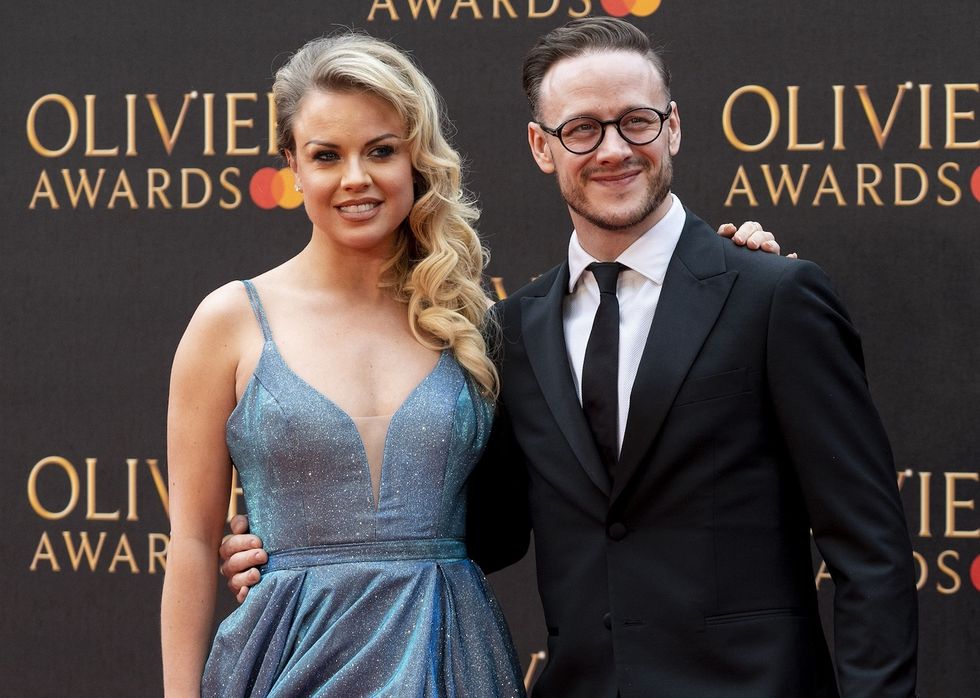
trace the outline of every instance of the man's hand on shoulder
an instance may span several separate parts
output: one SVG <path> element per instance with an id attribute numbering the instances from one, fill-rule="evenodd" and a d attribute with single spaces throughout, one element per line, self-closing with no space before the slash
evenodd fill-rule
<path id="1" fill-rule="evenodd" d="M 736 245 L 744 246 L 752 250 L 760 250 L 779 255 L 780 247 L 773 234 L 764 230 L 758 222 L 748 221 L 737 227 L 731 223 L 723 223 L 718 230 L 718 234 L 732 240 Z M 796 253 L 787 254 L 788 258 L 798 258 Z"/>
<path id="2" fill-rule="evenodd" d="M 262 548 L 262 542 L 258 537 L 248 533 L 249 529 L 247 517 L 238 514 L 229 522 L 232 534 L 224 538 L 219 549 L 219 554 L 221 561 L 219 571 L 226 578 L 228 587 L 235 595 L 240 604 L 244 601 L 251 586 L 255 585 L 260 579 L 259 566 L 268 561 L 268 555 Z"/>

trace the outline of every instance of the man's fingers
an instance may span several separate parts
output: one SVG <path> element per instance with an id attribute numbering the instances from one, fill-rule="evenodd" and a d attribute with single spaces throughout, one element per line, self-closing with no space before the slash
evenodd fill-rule
<path id="1" fill-rule="evenodd" d="M 778 255 L 780 252 L 780 247 L 778 243 L 774 240 L 767 240 L 761 243 L 761 247 L 765 252 L 769 252 Z"/>
<path id="2" fill-rule="evenodd" d="M 268 557 L 265 551 L 260 549 L 253 549 L 235 553 L 226 559 L 221 565 L 220 570 L 222 575 L 230 579 L 253 568 L 255 568 L 267 562 Z"/>
<path id="3" fill-rule="evenodd" d="M 761 224 L 755 221 L 745 221 L 738 229 L 732 238 L 735 243 L 741 245 L 748 244 L 756 233 L 763 232 Z M 757 249 L 757 245 L 751 249 Z M 758 239 L 756 239 L 758 244 Z"/>
<path id="4" fill-rule="evenodd" d="M 798 259 L 798 257 L 797 253 L 794 252 L 787 255 L 787 258 Z"/>
<path id="5" fill-rule="evenodd" d="M 721 236 L 728 238 L 732 238 L 735 233 L 737 229 L 735 225 L 731 223 L 724 223 L 719 227 L 718 232 Z"/>
<path id="6" fill-rule="evenodd" d="M 248 533 L 249 529 L 248 520 L 245 515 L 237 514 L 239 515 L 234 516 L 230 522 L 230 528 L 233 534 L 239 534 Z"/>
<path id="7" fill-rule="evenodd" d="M 252 568 L 244 572 L 235 575 L 229 579 L 228 585 L 231 590 L 236 593 L 236 598 L 240 596 L 244 598 L 241 594 L 242 589 L 253 586 L 259 582 L 260 578 L 260 573 L 256 568 Z"/>
<path id="8" fill-rule="evenodd" d="M 226 561 L 238 553 L 245 551 L 249 551 L 262 548 L 261 540 L 256 536 L 249 534 L 234 534 L 224 538 L 219 549 L 219 555 L 222 560 Z"/>

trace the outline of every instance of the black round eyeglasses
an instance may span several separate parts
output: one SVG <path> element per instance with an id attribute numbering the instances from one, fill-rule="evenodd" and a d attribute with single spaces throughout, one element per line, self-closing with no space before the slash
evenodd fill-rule
<path id="1" fill-rule="evenodd" d="M 630 109 L 617 118 L 604 121 L 592 117 L 584 116 L 574 117 L 553 128 L 548 127 L 540 122 L 536 122 L 545 132 L 558 138 L 565 149 L 574 154 L 586 154 L 598 148 L 604 137 L 607 126 L 614 125 L 620 136 L 627 142 L 633 145 L 646 145 L 657 139 L 663 130 L 663 125 L 672 112 L 672 104 L 668 104 L 665 111 L 647 107 Z"/>

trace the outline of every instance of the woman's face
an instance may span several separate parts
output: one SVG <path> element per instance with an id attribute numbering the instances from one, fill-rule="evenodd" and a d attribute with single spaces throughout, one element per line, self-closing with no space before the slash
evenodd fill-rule
<path id="1" fill-rule="evenodd" d="M 405 125 L 391 106 L 375 96 L 358 92 L 313 90 L 304 96 L 293 122 L 295 153 L 286 153 L 295 178 L 302 184 L 306 211 L 316 230 L 324 234 L 329 242 L 340 247 L 385 254 L 391 248 L 397 229 L 408 215 L 414 202 L 412 165 L 408 144 L 405 140 Z"/>

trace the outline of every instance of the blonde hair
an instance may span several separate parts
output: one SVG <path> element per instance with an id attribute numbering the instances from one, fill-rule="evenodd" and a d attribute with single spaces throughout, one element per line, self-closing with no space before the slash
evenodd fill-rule
<path id="1" fill-rule="evenodd" d="M 481 331 L 487 323 L 487 297 L 480 285 L 487 255 L 472 225 L 480 215 L 474 202 L 463 189 L 460 155 L 450 146 L 443 131 L 443 105 L 432 83 L 401 50 L 389 43 L 360 33 L 349 32 L 309 41 L 276 73 L 273 91 L 277 113 L 277 135 L 280 152 L 294 152 L 293 121 L 305 94 L 314 89 L 366 92 L 390 104 L 405 124 L 414 174 L 416 202 L 401 229 L 392 256 L 384 266 L 382 286 L 407 305 L 411 330 L 420 343 L 434 349 L 451 348 L 459 362 L 487 395 L 495 398 L 498 392 L 498 376 Z"/>

